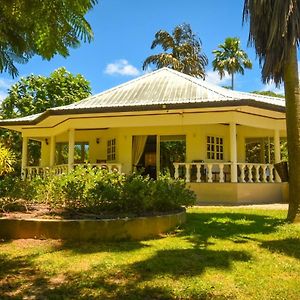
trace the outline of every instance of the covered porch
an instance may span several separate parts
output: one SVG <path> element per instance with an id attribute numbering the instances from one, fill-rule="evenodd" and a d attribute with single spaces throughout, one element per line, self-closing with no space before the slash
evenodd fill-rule
<path id="1" fill-rule="evenodd" d="M 45 176 L 51 172 L 58 175 L 69 171 L 80 164 L 89 164 L 94 167 L 120 172 L 129 173 L 142 168 L 145 173 L 155 178 L 160 172 L 168 172 L 175 178 L 182 178 L 193 190 L 197 190 L 199 184 L 203 190 L 204 184 L 220 186 L 236 183 L 249 185 L 282 183 L 273 165 L 281 161 L 281 138 L 284 138 L 284 131 L 277 129 L 256 128 L 231 122 L 220 124 L 205 124 L 178 126 L 165 126 L 161 127 L 151 126 L 140 128 L 135 127 L 117 128 L 107 128 L 91 129 L 75 128 L 69 129 L 56 136 L 36 137 L 23 136 L 22 169 L 22 179 L 30 179 L 37 175 Z M 29 139 L 38 140 L 41 146 L 41 156 L 38 165 L 29 165 L 28 145 Z M 170 150 L 176 153 L 165 152 L 166 145 L 180 145 L 179 155 L 174 147 Z"/>
<path id="2" fill-rule="evenodd" d="M 281 161 L 280 141 L 286 137 L 285 99 L 228 90 L 178 72 L 164 68 L 68 106 L 52 108 L 40 114 L 11 120 L 0 120 L 0 126 L 22 133 L 23 141 L 22 164 L 22 177 L 27 180 L 38 174 L 45 176 L 50 172 L 57 174 L 70 171 L 79 164 L 89 164 L 93 166 L 127 174 L 136 170 L 155 178 L 162 172 L 168 172 L 174 177 L 184 179 L 189 187 L 196 191 L 199 200 L 217 202 L 225 199 L 242 199 L 238 191 L 243 189 L 243 195 L 248 194 L 255 201 L 264 197 L 267 201 L 284 197 L 274 196 L 273 190 L 279 195 L 279 189 L 288 184 L 282 183 L 273 165 Z M 29 139 L 39 142 L 41 155 L 34 164 L 28 155 Z"/>

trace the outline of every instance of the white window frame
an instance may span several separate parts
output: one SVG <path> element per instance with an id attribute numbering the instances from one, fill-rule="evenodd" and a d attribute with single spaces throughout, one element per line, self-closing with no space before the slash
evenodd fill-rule
<path id="1" fill-rule="evenodd" d="M 212 135 L 207 135 L 206 138 L 206 155 L 208 160 L 212 160 L 223 161 L 224 159 L 224 137 L 220 136 Z"/>
<path id="2" fill-rule="evenodd" d="M 111 139 L 107 140 L 107 161 L 115 161 L 116 159 L 116 138 Z"/>

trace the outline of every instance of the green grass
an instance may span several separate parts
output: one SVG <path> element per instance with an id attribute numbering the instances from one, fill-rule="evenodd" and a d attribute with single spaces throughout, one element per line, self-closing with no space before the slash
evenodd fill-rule
<path id="1" fill-rule="evenodd" d="M 104 243 L 74 243 L 50 240 L 46 241 L 29 240 L 1 241 L 0 246 L 0 299 L 146 299 L 296 299 L 300 299 L 300 225 L 285 224 L 284 219 L 286 215 L 285 211 L 254 210 L 250 209 L 193 208 L 188 211 L 187 224 L 180 229 L 158 239 L 136 242 Z"/>

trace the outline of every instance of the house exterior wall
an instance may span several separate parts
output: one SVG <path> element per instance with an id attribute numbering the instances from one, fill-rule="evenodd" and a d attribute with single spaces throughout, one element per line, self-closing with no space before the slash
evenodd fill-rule
<path id="1" fill-rule="evenodd" d="M 157 126 L 135 127 L 112 128 L 100 130 L 79 130 L 75 131 L 75 142 L 89 142 L 89 163 L 95 163 L 99 160 L 106 160 L 107 156 L 107 141 L 114 138 L 116 139 L 116 162 L 122 163 L 122 172 L 129 173 L 132 169 L 132 137 L 136 135 L 156 135 L 160 136 L 167 135 L 186 135 L 186 161 L 191 162 L 194 160 L 203 160 L 206 162 L 213 162 L 207 158 L 207 136 L 215 136 L 224 138 L 224 162 L 230 162 L 230 145 L 229 126 L 225 124 L 212 124 L 208 125 L 194 125 L 172 126 Z M 237 156 L 238 162 L 245 162 L 245 139 L 251 137 L 273 137 L 273 130 L 267 129 L 252 128 L 245 126 L 237 126 Z M 50 156 L 50 144 L 42 143 L 42 149 L 41 166 L 49 166 Z M 68 142 L 68 131 L 56 136 L 56 142 Z M 97 139 L 99 139 L 99 143 L 97 145 Z"/>
<path id="2" fill-rule="evenodd" d="M 197 200 L 198 204 L 221 204 L 225 205 L 246 204 L 257 203 L 255 204 L 264 203 L 287 203 L 288 199 L 288 183 L 249 183 L 251 184 L 243 183 L 190 183 L 186 186 L 195 192 L 197 196 Z"/>

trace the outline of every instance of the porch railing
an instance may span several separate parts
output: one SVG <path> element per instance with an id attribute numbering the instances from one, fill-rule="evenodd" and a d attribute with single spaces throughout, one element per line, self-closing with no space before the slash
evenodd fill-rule
<path id="1" fill-rule="evenodd" d="M 59 175 L 64 173 L 68 173 L 68 165 L 66 164 L 60 164 L 62 165 L 58 165 L 51 167 L 46 167 L 32 166 L 24 167 L 22 170 L 22 179 L 26 180 L 24 179 L 30 180 L 37 176 L 42 176 L 40 177 L 44 178 L 50 174 Z M 107 170 L 110 172 L 117 172 L 121 173 L 122 169 L 122 165 L 118 163 L 102 163 L 98 164 L 89 164 L 89 166 Z M 83 164 L 74 164 L 73 167 L 74 167 L 81 165 L 85 165 Z"/>
<path id="2" fill-rule="evenodd" d="M 202 163 L 174 163 L 174 178 L 183 178 L 187 182 L 210 182 L 208 183 L 215 182 L 223 183 L 226 182 L 232 182 L 231 177 L 231 173 L 232 168 L 236 167 L 238 175 L 238 182 L 245 183 L 268 183 L 266 182 L 273 183 L 280 180 L 275 175 L 275 169 L 273 164 L 263 164 L 239 163 L 235 164 L 231 163 Z"/>

